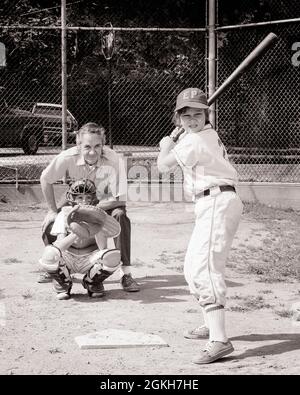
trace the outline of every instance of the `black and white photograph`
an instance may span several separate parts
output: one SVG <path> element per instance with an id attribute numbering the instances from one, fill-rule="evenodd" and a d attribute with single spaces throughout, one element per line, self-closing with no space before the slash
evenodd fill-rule
<path id="1" fill-rule="evenodd" d="M 148 390 L 197 391 L 203 389 L 202 376 L 272 376 L 300 375 L 300 1 L 294 0 L 0 0 L 0 376 L 94 376 L 81 382 L 86 391 L 144 392 Z"/>

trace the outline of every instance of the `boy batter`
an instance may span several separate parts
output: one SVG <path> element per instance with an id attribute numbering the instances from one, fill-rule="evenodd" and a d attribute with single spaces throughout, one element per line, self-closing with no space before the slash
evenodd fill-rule
<path id="1" fill-rule="evenodd" d="M 184 176 L 184 188 L 186 196 L 190 196 L 195 203 L 195 226 L 187 250 L 184 265 L 184 274 L 191 293 L 196 297 L 202 309 L 205 325 L 190 330 L 185 333 L 186 338 L 205 338 L 209 336 L 209 341 L 206 346 L 192 362 L 200 364 L 209 363 L 231 353 L 234 349 L 226 334 L 225 327 L 225 305 L 226 301 L 225 266 L 228 254 L 242 214 L 243 205 L 235 189 L 238 180 L 236 171 L 229 161 L 226 150 L 219 137 L 208 121 L 208 107 L 206 95 L 199 88 L 187 88 L 178 95 L 174 116 L 175 124 L 180 126 L 173 131 L 171 135 L 163 138 L 160 142 L 160 151 L 157 164 L 160 172 L 167 172 L 177 164 L 182 168 Z M 184 131 L 175 143 L 179 127 Z"/>

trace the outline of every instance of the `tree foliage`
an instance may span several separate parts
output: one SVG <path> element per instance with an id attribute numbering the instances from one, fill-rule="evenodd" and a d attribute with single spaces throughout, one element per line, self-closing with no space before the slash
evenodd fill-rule
<path id="1" fill-rule="evenodd" d="M 81 122 L 91 120 L 94 113 L 101 119 L 106 117 L 107 90 L 108 82 L 111 77 L 114 103 L 118 110 L 115 114 L 120 126 L 137 135 L 145 126 L 137 120 L 132 124 L 136 111 L 143 112 L 150 120 L 160 108 L 169 114 L 174 93 L 183 87 L 195 83 L 205 88 L 205 33 L 194 32 L 118 31 L 115 37 L 115 53 L 110 64 L 112 74 L 102 53 L 101 42 L 101 32 L 79 30 L 68 30 L 67 41 L 68 88 L 68 103 Z M 22 99 L 59 102 L 61 97 L 61 40 L 60 35 L 61 13 L 61 0 L 2 0 L 0 7 L 0 41 L 4 42 L 7 48 L 7 64 L 6 73 L 0 74 L 0 85 L 5 85 L 15 94 L 10 97 Z M 207 0 L 67 0 L 67 26 L 72 27 L 103 27 L 109 21 L 115 27 L 184 28 L 203 28 L 206 24 Z M 218 25 L 245 24 L 280 19 L 295 18 L 300 16 L 300 2 L 295 0 L 218 0 Z M 224 74 L 220 77 L 219 83 L 226 78 L 247 54 L 249 41 L 243 46 L 236 30 L 219 32 L 218 37 L 219 56 L 223 56 Z M 153 125 L 152 135 L 156 134 L 156 129 L 165 127 L 168 121 L 165 116 L 160 125 Z M 237 107 L 248 108 L 250 103 L 238 99 L 238 95 L 233 94 L 238 102 Z M 254 33 L 252 49 L 261 40 L 261 30 L 259 34 Z M 30 26 L 58 27 L 56 29 L 42 30 L 30 29 Z M 139 95 L 140 108 L 136 108 L 135 95 Z M 2 27 L 8 25 L 16 26 L 15 30 Z M 98 101 L 96 107 L 91 104 L 96 97 Z M 146 109 L 146 96 L 151 111 Z M 262 126 L 256 127 L 259 135 Z M 164 95 L 157 94 L 164 89 Z M 237 136 L 233 134 L 233 138 L 237 142 Z M 28 29 L 20 28 L 27 24 Z M 265 113 L 260 117 L 266 119 Z M 241 124 L 236 129 L 241 130 Z M 224 126 L 228 129 L 225 121 Z"/>

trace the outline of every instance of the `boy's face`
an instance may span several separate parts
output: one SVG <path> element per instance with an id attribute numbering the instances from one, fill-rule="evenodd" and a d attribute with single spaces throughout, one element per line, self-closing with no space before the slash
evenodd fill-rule
<path id="1" fill-rule="evenodd" d="M 103 145 L 103 139 L 100 135 L 96 134 L 92 134 L 84 133 L 79 136 L 80 149 L 83 156 L 87 164 L 95 164 L 98 160 L 102 153 Z"/>
<path id="2" fill-rule="evenodd" d="M 86 194 L 82 193 L 84 194 L 79 194 L 74 197 L 74 200 L 76 204 L 87 205 L 93 205 L 94 203 L 94 196 Z"/>
<path id="3" fill-rule="evenodd" d="M 205 124 L 205 110 L 203 109 L 194 108 L 190 107 L 185 107 L 182 111 L 180 115 L 180 119 L 182 127 L 188 132 L 192 132 L 195 133 L 200 131 L 204 128 Z"/>

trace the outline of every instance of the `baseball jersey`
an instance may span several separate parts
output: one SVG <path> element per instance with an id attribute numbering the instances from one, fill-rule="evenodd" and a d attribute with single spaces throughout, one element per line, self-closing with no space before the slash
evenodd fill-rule
<path id="1" fill-rule="evenodd" d="M 127 189 L 127 178 L 123 158 L 111 149 L 107 147 L 103 147 L 103 154 L 95 165 L 91 166 L 86 163 L 77 146 L 74 146 L 58 154 L 42 172 L 41 179 L 47 183 L 52 184 L 67 177 L 74 181 L 77 180 L 87 178 L 94 182 L 97 189 L 97 197 L 99 201 L 106 200 L 112 197 L 115 198 L 119 197 L 121 201 L 126 201 Z"/>
<path id="2" fill-rule="evenodd" d="M 236 185 L 238 181 L 236 171 L 229 161 L 226 150 L 217 133 L 210 125 L 206 125 L 200 132 L 194 133 L 186 133 L 179 141 L 172 151 L 174 154 L 178 163 L 183 170 L 184 178 L 184 187 L 187 194 L 193 197 L 194 195 L 214 186 L 225 185 Z"/>

